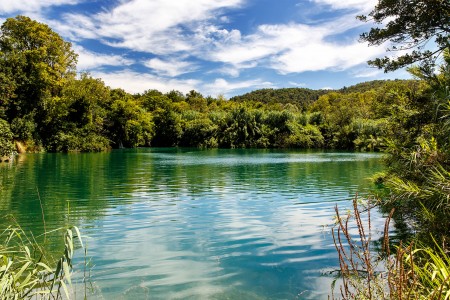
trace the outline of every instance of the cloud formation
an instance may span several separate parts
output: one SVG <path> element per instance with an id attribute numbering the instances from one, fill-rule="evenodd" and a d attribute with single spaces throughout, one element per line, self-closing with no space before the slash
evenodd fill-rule
<path id="1" fill-rule="evenodd" d="M 119 71 L 111 72 L 96 71 L 92 72 L 92 76 L 100 78 L 109 86 L 113 88 L 121 88 L 130 93 L 140 93 L 146 90 L 152 89 L 156 89 L 162 92 L 168 92 L 172 90 L 177 90 L 186 93 L 191 90 L 200 90 L 201 85 L 201 81 L 193 79 L 183 80 L 162 78 L 151 74 L 142 73 L 127 69 Z"/>
<path id="2" fill-rule="evenodd" d="M 227 96 L 227 94 L 237 90 L 246 89 L 253 88 L 251 89 L 264 88 L 268 88 L 273 87 L 273 83 L 259 79 L 251 80 L 246 80 L 242 81 L 242 80 L 230 82 L 223 78 L 219 78 L 213 81 L 215 82 L 204 84 L 201 89 L 207 92 L 207 94 L 216 96 L 219 94 L 223 94 Z"/>
<path id="3" fill-rule="evenodd" d="M 357 26 L 354 22 L 347 22 L 346 18 L 319 25 L 290 24 L 272 25 L 261 25 L 255 33 L 247 36 L 234 39 L 230 42 L 226 40 L 214 49 L 205 54 L 212 60 L 229 64 L 237 67 L 251 63 L 273 69 L 282 74 L 324 70 L 331 69 L 344 70 L 366 62 L 367 60 L 384 52 L 380 47 L 370 47 L 355 40 L 345 43 L 327 41 L 330 37 L 340 34 Z"/>
<path id="4" fill-rule="evenodd" d="M 78 54 L 78 60 L 77 67 L 78 71 L 86 71 L 94 69 L 105 66 L 129 66 L 135 62 L 120 55 L 112 54 L 109 55 L 107 54 L 98 53 L 87 50 L 82 47 L 77 45 L 73 45 L 72 47 L 74 51 Z"/>
<path id="5" fill-rule="evenodd" d="M 53 6 L 68 5 L 66 4 L 74 5 L 80 2 L 80 0 L 0 0 L 0 13 L 30 12 L 35 13 L 40 11 L 41 9 Z"/>
<path id="6" fill-rule="evenodd" d="M 153 58 L 143 63 L 144 65 L 151 69 L 157 74 L 161 76 L 176 77 L 180 75 L 192 72 L 197 69 L 196 65 L 193 63 L 181 60 L 175 58 L 171 58 L 167 60 L 163 60 L 158 58 Z"/>
<path id="7" fill-rule="evenodd" d="M 68 25 L 62 26 L 67 34 L 80 38 L 97 38 L 101 39 L 110 46 L 144 52 L 165 55 L 183 51 L 191 51 L 196 47 L 192 40 L 195 35 L 195 30 L 200 24 L 213 20 L 221 15 L 221 10 L 235 8 L 242 4 L 243 0 L 198 0 L 194 1 L 186 0 L 169 1 L 163 0 L 148 1 L 144 0 L 133 0 L 129 1 L 122 1 L 119 5 L 108 11 L 104 11 L 90 17 L 82 14 L 66 14 L 65 19 Z"/>
<path id="8" fill-rule="evenodd" d="M 355 10 L 366 13 L 367 12 L 371 10 L 376 5 L 378 1 L 376 0 L 322 0 L 309 0 L 318 4 L 319 4 L 331 6 L 332 9 L 348 9 Z"/>
<path id="9" fill-rule="evenodd" d="M 370 48 L 353 40 L 348 43 L 339 43 L 327 41 L 331 36 L 341 34 L 360 25 L 354 18 L 350 18 L 346 15 L 338 19 L 314 25 L 295 23 L 258 26 L 252 34 L 244 35 L 237 29 L 225 29 L 212 22 L 221 15 L 224 8 L 235 8 L 243 4 L 243 0 L 223 0 L 219 1 L 203 0 L 193 2 L 186 0 L 171 2 L 160 0 L 155 1 L 133 0 L 123 2 L 109 11 L 105 11 L 90 17 L 79 14 L 66 14 L 66 24 L 58 27 L 74 38 L 99 39 L 109 46 L 139 51 L 161 56 L 146 61 L 145 65 L 161 76 L 175 77 L 192 71 L 193 63 L 169 58 L 175 54 L 190 55 L 224 64 L 217 72 L 235 77 L 239 75 L 240 70 L 259 66 L 276 70 L 281 74 L 332 69 L 344 70 L 363 63 L 381 53 L 384 49 Z M 335 9 L 350 8 L 363 10 L 367 7 L 372 7 L 374 1 L 351 0 L 346 2 L 334 0 L 312 0 L 317 3 L 330 6 Z"/>
<path id="10" fill-rule="evenodd" d="M 125 81 L 124 88 L 132 92 L 139 92 L 149 88 L 159 88 L 164 91 L 175 89 L 183 91 L 198 89 L 208 93 L 216 89 L 225 94 L 242 89 L 271 86 L 278 87 L 273 77 L 292 76 L 280 85 L 285 86 L 285 82 L 305 82 L 301 76 L 305 72 L 346 72 L 354 78 L 377 73 L 357 72 L 367 61 L 384 53 L 384 47 L 370 47 L 357 41 L 358 35 L 354 32 L 363 32 L 366 25 L 356 20 L 355 15 L 368 12 L 376 4 L 377 0 L 309 0 L 299 5 L 293 5 L 292 9 L 300 9 L 309 3 L 308 11 L 321 11 L 333 16 L 327 19 L 319 18 L 312 21 L 305 17 L 305 11 L 299 12 L 297 17 L 280 18 L 278 22 L 256 22 L 244 30 L 242 23 L 236 21 L 236 13 L 242 14 L 241 18 L 252 20 L 251 9 L 260 3 L 247 0 L 179 0 L 175 1 L 157 0 L 123 0 L 112 2 L 97 0 L 95 5 L 85 0 L 0 0 L 0 17 L 15 13 L 27 13 L 48 24 L 64 37 L 75 43 L 74 49 L 79 55 L 78 70 L 99 74 L 110 86 L 119 87 Z M 90 10 L 75 9 L 80 2 L 95 8 Z M 48 13 L 52 7 L 59 7 L 57 18 Z M 63 10 L 63 5 L 70 6 L 70 10 Z M 318 12 L 307 16 L 314 19 Z M 92 42 L 96 45 L 95 49 L 88 46 Z M 270 5 L 286 5 L 281 3 L 273 3 Z"/>

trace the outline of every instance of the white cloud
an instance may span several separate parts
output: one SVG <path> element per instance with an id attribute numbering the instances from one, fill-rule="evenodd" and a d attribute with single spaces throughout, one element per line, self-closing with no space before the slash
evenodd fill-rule
<path id="1" fill-rule="evenodd" d="M 81 38 L 93 38 L 93 33 L 99 38 L 103 39 L 108 45 L 156 54 L 166 54 L 193 50 L 197 44 L 191 39 L 195 37 L 195 30 L 204 22 L 213 20 L 221 15 L 221 11 L 226 8 L 236 8 L 245 0 L 198 0 L 194 1 L 186 0 L 169 1 L 165 0 L 130 0 L 122 3 L 109 11 L 102 12 L 94 16 L 89 21 L 81 22 L 77 21 L 86 17 L 78 14 L 67 14 L 66 19 L 68 32 Z"/>
<path id="2" fill-rule="evenodd" d="M 149 60 L 144 63 L 147 67 L 153 70 L 160 76 L 166 76 L 175 77 L 179 75 L 192 72 L 198 68 L 193 63 L 172 58 L 168 60 L 163 60 L 158 58 L 154 58 Z"/>
<path id="3" fill-rule="evenodd" d="M 353 76 L 357 78 L 377 77 L 381 76 L 383 73 L 383 71 L 376 69 L 366 67 L 368 68 L 354 70 L 352 73 Z"/>
<path id="4" fill-rule="evenodd" d="M 73 45 L 73 50 L 79 55 L 78 60 L 77 69 L 80 71 L 91 70 L 103 66 L 128 66 L 134 63 L 134 61 L 123 57 L 119 55 L 110 55 L 97 53 L 89 51 L 78 45 Z"/>
<path id="5" fill-rule="evenodd" d="M 258 26 L 253 33 L 244 36 L 238 29 L 223 29 L 218 24 L 230 21 L 224 13 L 225 9 L 234 9 L 245 4 L 245 0 L 199 0 L 195 1 L 185 0 L 172 1 L 160 0 L 129 0 L 120 2 L 117 6 L 91 16 L 80 14 L 66 14 L 63 21 L 51 21 L 50 25 L 58 30 L 62 35 L 67 36 L 76 41 L 84 39 L 96 39 L 109 46 L 154 54 L 161 56 L 143 62 L 145 66 L 152 69 L 156 75 L 173 77 L 194 71 L 197 66 L 184 57 L 188 56 L 223 64 L 210 72 L 214 72 L 237 78 L 244 69 L 250 69 L 258 66 L 273 69 L 282 74 L 322 70 L 344 70 L 364 63 L 368 60 L 385 52 L 381 47 L 368 47 L 358 42 L 356 37 L 337 40 L 336 36 L 342 36 L 346 31 L 364 25 L 354 18 L 354 12 L 334 20 L 313 25 L 294 23 Z M 360 11 L 373 7 L 376 0 L 309 0 L 320 5 L 326 5 L 332 9 L 351 8 Z M 96 65 L 92 56 L 86 55 L 84 66 Z M 118 63 L 117 57 L 103 57 L 104 61 Z M 68 2 L 78 0 L 58 0 Z"/>
<path id="6" fill-rule="evenodd" d="M 223 44 L 207 54 L 211 60 L 226 63 L 239 69 L 250 63 L 254 66 L 258 65 L 272 68 L 283 74 L 290 73 L 298 73 L 306 71 L 314 71 L 330 69 L 343 70 L 364 63 L 369 59 L 384 52 L 383 47 L 369 47 L 365 44 L 359 43 L 356 39 L 346 43 L 329 41 L 330 37 L 344 32 L 361 24 L 345 17 L 328 23 L 318 25 L 290 24 L 280 25 L 261 25 L 255 33 Z"/>
<path id="7" fill-rule="evenodd" d="M 332 9 L 347 9 L 358 10 L 362 12 L 367 12 L 374 8 L 378 1 L 376 0 L 322 0 L 309 0 L 318 4 L 319 4 L 331 6 Z"/>
<path id="8" fill-rule="evenodd" d="M 185 93 L 189 92 L 191 90 L 198 90 L 198 86 L 200 85 L 200 81 L 191 79 L 189 80 L 185 80 L 167 79 L 149 74 L 140 73 L 129 70 L 123 70 L 125 71 L 113 72 L 92 72 L 92 76 L 100 78 L 105 82 L 105 84 L 113 88 L 121 88 L 130 93 L 140 93 L 149 89 L 156 89 L 162 92 L 168 92 L 175 89 Z"/>
<path id="9" fill-rule="evenodd" d="M 62 35 L 71 39 L 75 41 L 80 41 L 83 39 L 99 39 L 100 37 L 96 31 L 96 26 L 93 19 L 87 16 L 76 14 L 65 14 L 63 22 L 59 20 L 47 20 L 46 22 L 53 28 Z"/>
<path id="10" fill-rule="evenodd" d="M 238 68 L 234 67 L 230 66 L 232 67 L 224 67 L 217 70 L 218 73 L 222 74 L 235 78 L 239 77 L 240 73 L 240 70 Z"/>
<path id="11" fill-rule="evenodd" d="M 42 9 L 47 7 L 65 5 L 70 4 L 68 5 L 73 5 L 82 2 L 79 0 L 0 0 L 0 13 L 28 12 L 38 12 Z"/>
<path id="12" fill-rule="evenodd" d="M 306 83 L 302 82 L 299 82 L 289 81 L 288 84 L 295 87 L 306 87 Z"/>
<path id="13" fill-rule="evenodd" d="M 338 45 L 325 42 L 321 40 L 317 40 L 307 44 L 298 45 L 287 50 L 272 60 L 272 67 L 283 74 L 292 73 L 298 73 L 306 71 L 316 71 L 329 69 L 342 71 L 358 65 L 363 64 L 368 60 L 373 57 L 384 52 L 384 49 L 373 47 L 368 47 L 367 45 L 356 42 L 348 45 Z"/>
<path id="14" fill-rule="evenodd" d="M 204 84 L 202 88 L 203 93 L 211 95 L 215 95 L 222 94 L 227 95 L 236 90 L 254 88 L 252 89 L 261 88 L 268 88 L 273 87 L 273 83 L 259 79 L 243 81 L 241 80 L 233 82 L 230 82 L 222 78 L 219 78 L 214 81 L 215 82 Z"/>
<path id="15" fill-rule="evenodd" d="M 225 12 L 244 6 L 248 0 L 179 0 L 175 1 L 159 0 L 116 0 L 111 8 L 103 8 L 99 13 L 90 15 L 86 13 L 65 13 L 62 18 L 45 20 L 44 14 L 40 14 L 42 9 L 58 5 L 76 4 L 86 0 L 0 0 L 0 13 L 22 11 L 38 14 L 40 20 L 48 24 L 63 36 L 81 45 L 84 39 L 94 39 L 104 44 L 115 47 L 114 54 L 104 54 L 96 53 L 80 47 L 73 47 L 80 54 L 78 66 L 79 70 L 92 70 L 104 66 L 123 66 L 127 68 L 136 63 L 142 63 L 154 75 L 142 74 L 129 70 L 118 73 L 97 73 L 107 82 L 116 87 L 123 87 L 132 92 L 140 92 L 149 88 L 157 88 L 165 91 L 175 89 L 186 91 L 199 88 L 214 93 L 220 92 L 227 93 L 234 90 L 262 87 L 270 82 L 255 80 L 236 82 L 220 78 L 204 84 L 196 80 L 186 80 L 166 79 L 198 70 L 201 61 L 206 63 L 202 67 L 208 75 L 214 74 L 228 78 L 238 78 L 244 71 L 258 67 L 275 70 L 280 74 L 298 73 L 322 70 L 341 71 L 360 67 L 368 60 L 384 53 L 384 47 L 370 47 L 357 41 L 357 36 L 345 34 L 351 30 L 365 25 L 354 18 L 357 13 L 364 13 L 373 8 L 377 0 L 311 0 L 311 9 L 332 10 L 344 9 L 347 14 L 342 16 L 342 11 L 335 14 L 332 20 L 316 20 L 307 24 L 295 22 L 280 24 L 261 24 L 247 35 L 236 28 L 232 28 L 233 18 Z M 125 50 L 132 50 L 135 61 L 115 54 Z M 353 73 L 353 76 L 370 76 L 363 73 Z M 190 58 L 196 59 L 195 64 Z"/>

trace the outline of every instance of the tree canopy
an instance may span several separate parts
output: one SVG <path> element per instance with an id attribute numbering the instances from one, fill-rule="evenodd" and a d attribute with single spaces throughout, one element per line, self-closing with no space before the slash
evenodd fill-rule
<path id="1" fill-rule="evenodd" d="M 304 109 L 310 104 L 316 100 L 321 96 L 329 92 L 328 90 L 313 90 L 306 88 L 284 88 L 280 89 L 262 89 L 253 91 L 240 96 L 235 96 L 229 100 L 239 102 L 252 101 L 259 102 L 267 104 L 280 103 L 284 104 L 289 103 L 297 105 L 299 108 Z"/>
<path id="2" fill-rule="evenodd" d="M 66 78 L 74 76 L 77 56 L 71 49 L 71 44 L 65 41 L 48 26 L 24 16 L 18 16 L 6 20 L 1 27 L 0 36 L 0 76 L 2 80 L 0 86 L 0 106 L 9 121 L 16 117 L 22 117 L 28 114 L 33 113 L 44 108 L 46 100 L 57 95 L 63 87 Z"/>
<path id="3" fill-rule="evenodd" d="M 368 62 L 369 64 L 385 70 L 385 72 L 392 71 L 412 64 L 420 61 L 425 69 L 434 66 L 436 60 L 444 50 L 450 48 L 450 1 L 446 0 L 402 0 L 398 1 L 386 0 L 379 0 L 377 6 L 367 15 L 357 17 L 364 22 L 374 22 L 380 27 L 374 27 L 360 36 L 361 40 L 369 43 L 369 45 L 380 45 L 388 41 L 393 44 L 387 51 L 400 51 L 398 56 L 377 58 Z M 429 46 L 434 40 L 436 47 Z"/>

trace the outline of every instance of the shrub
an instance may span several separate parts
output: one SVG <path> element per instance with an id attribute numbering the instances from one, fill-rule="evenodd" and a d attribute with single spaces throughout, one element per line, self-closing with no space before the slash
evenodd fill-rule
<path id="1" fill-rule="evenodd" d="M 13 139 L 13 135 L 11 131 L 10 126 L 6 120 L 0 119 L 0 157 L 6 156 L 10 156 L 12 153 L 14 149 L 12 141 Z"/>

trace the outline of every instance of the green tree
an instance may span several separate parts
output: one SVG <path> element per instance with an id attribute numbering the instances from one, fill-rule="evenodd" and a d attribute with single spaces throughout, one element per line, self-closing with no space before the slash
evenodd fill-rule
<path id="1" fill-rule="evenodd" d="M 433 242 L 428 240 L 431 234 L 439 241 L 449 241 L 450 223 L 450 137 L 450 94 L 448 88 L 450 84 L 450 57 L 447 50 L 444 54 L 444 63 L 440 68 L 440 72 L 432 78 L 425 81 L 426 85 L 419 93 L 406 93 L 407 100 L 400 101 L 405 105 L 394 105 L 389 127 L 390 132 L 386 141 L 387 148 L 386 152 L 390 154 L 386 159 L 387 169 L 387 175 L 384 179 L 386 184 L 390 189 L 389 197 L 382 198 L 382 206 L 388 208 L 395 207 L 400 218 L 408 220 L 408 229 L 412 229 L 415 236 L 428 242 Z"/>
<path id="2" fill-rule="evenodd" d="M 109 130 L 112 142 L 113 142 L 115 147 L 121 147 L 123 146 L 128 147 L 149 146 L 154 133 L 154 125 L 151 113 L 147 112 L 129 95 L 125 95 L 123 98 L 115 100 L 111 107 L 110 117 L 111 127 Z"/>
<path id="3" fill-rule="evenodd" d="M 107 111 L 111 110 L 110 89 L 99 79 L 93 78 L 87 74 L 82 74 L 80 79 L 72 79 L 68 81 L 61 92 L 61 96 L 51 98 L 45 110 L 45 117 L 42 121 L 46 128 L 46 132 L 42 134 L 45 143 L 48 149 L 52 151 L 101 151 L 110 148 L 110 141 L 106 138 L 107 116 Z"/>
<path id="4" fill-rule="evenodd" d="M 165 109 L 158 109 L 152 113 L 154 114 L 155 134 L 151 144 L 160 147 L 172 147 L 177 146 L 183 133 L 182 122 L 181 116 L 169 107 Z"/>
<path id="5" fill-rule="evenodd" d="M 220 145 L 225 147 L 236 148 L 247 148 L 256 147 L 261 136 L 262 115 L 261 111 L 249 110 L 244 106 L 234 109 L 228 114 L 220 136 Z"/>
<path id="6" fill-rule="evenodd" d="M 184 101 L 185 99 L 185 97 L 182 92 L 174 90 L 171 91 L 165 94 L 168 98 L 174 102 Z"/>
<path id="7" fill-rule="evenodd" d="M 69 104 L 67 114 L 68 112 L 68 121 L 73 123 L 74 126 L 79 127 L 83 127 L 87 126 L 99 133 L 103 127 L 104 120 L 106 116 L 106 110 L 110 108 L 111 101 L 110 98 L 110 90 L 101 79 L 94 78 L 88 74 L 82 74 L 80 79 L 70 81 L 64 88 L 62 92 L 62 96 L 65 102 Z"/>
<path id="8" fill-rule="evenodd" d="M 189 111 L 183 114 L 184 123 L 183 134 L 179 144 L 182 146 L 192 147 L 207 148 L 214 148 L 218 146 L 217 135 L 218 129 L 218 125 L 213 123 L 207 116 L 199 113 L 195 111 Z"/>
<path id="9" fill-rule="evenodd" d="M 139 96 L 139 101 L 144 108 L 148 111 L 154 111 L 158 109 L 159 108 L 164 108 L 162 109 L 169 107 L 171 104 L 171 99 L 167 96 L 156 90 L 148 90 L 143 93 L 143 94 Z"/>
<path id="10" fill-rule="evenodd" d="M 43 123 L 47 107 L 54 97 L 59 95 L 67 80 L 74 76 L 77 56 L 71 49 L 71 44 L 65 41 L 48 26 L 24 16 L 18 16 L 6 20 L 1 27 L 0 36 L 0 76 L 1 80 L 0 89 L 0 109 L 5 111 L 6 119 L 10 122 L 14 119 L 32 115 L 40 133 L 45 133 L 46 129 Z"/>
<path id="11" fill-rule="evenodd" d="M 446 0 L 413 0 L 403 1 L 379 0 L 377 5 L 367 16 L 363 15 L 358 17 L 361 20 L 367 22 L 374 22 L 381 27 L 371 28 L 369 32 L 366 32 L 361 35 L 361 40 L 369 43 L 369 45 L 380 45 L 388 41 L 393 44 L 387 51 L 408 50 L 414 50 L 396 57 L 389 57 L 379 58 L 369 61 L 370 64 L 386 71 L 392 71 L 417 62 L 422 62 L 424 69 L 431 69 L 437 57 L 446 49 L 450 49 L 450 1 Z M 430 41 L 435 41 L 437 48 L 430 50 L 426 48 Z"/>

